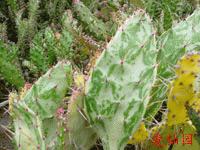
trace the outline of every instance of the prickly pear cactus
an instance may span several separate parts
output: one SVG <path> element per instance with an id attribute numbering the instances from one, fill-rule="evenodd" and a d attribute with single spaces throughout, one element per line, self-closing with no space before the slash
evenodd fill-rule
<path id="1" fill-rule="evenodd" d="M 25 150 L 28 149 L 40 149 L 45 150 L 49 148 L 52 149 L 64 149 L 64 145 L 65 140 L 64 131 L 63 127 L 66 128 L 65 120 L 63 116 L 64 112 L 60 107 L 62 106 L 62 102 L 69 85 L 71 84 L 72 72 L 72 68 L 70 62 L 63 60 L 53 67 L 32 86 L 30 90 L 26 89 L 27 92 L 21 94 L 21 97 L 15 98 L 17 97 L 11 94 L 10 104 L 10 108 L 12 108 L 12 120 L 15 131 L 15 135 L 13 139 L 17 149 Z"/>
<path id="2" fill-rule="evenodd" d="M 153 93 L 156 93 L 152 98 L 150 107 L 149 107 L 147 111 L 146 116 L 149 116 L 149 113 L 153 113 L 155 115 L 160 108 L 162 104 L 162 102 L 167 96 L 167 87 L 166 85 L 168 84 L 167 79 L 174 76 L 174 70 L 173 65 L 174 67 L 177 63 L 179 58 L 183 56 L 186 52 L 190 53 L 199 51 L 199 46 L 200 30 L 199 25 L 200 27 L 200 9 L 196 9 L 193 14 L 184 21 L 181 22 L 173 26 L 173 28 L 165 32 L 158 38 L 157 43 L 157 48 L 159 51 L 157 59 L 157 62 L 159 62 L 159 66 L 157 70 L 157 72 L 159 79 L 159 83 L 157 83 L 161 86 L 153 88 Z"/>
<path id="3" fill-rule="evenodd" d="M 197 139 L 193 137 L 193 144 L 191 145 L 185 145 L 182 143 L 183 135 L 188 134 L 196 134 L 196 130 L 194 126 L 190 123 L 188 116 L 188 111 L 185 107 L 185 105 L 187 105 L 193 107 L 194 105 L 195 100 L 197 91 L 195 93 L 195 89 L 194 82 L 198 76 L 199 70 L 199 65 L 200 53 L 187 53 L 182 57 L 180 58 L 176 66 L 175 72 L 176 76 L 172 82 L 168 85 L 169 90 L 168 93 L 168 100 L 167 104 L 168 112 L 166 118 L 167 118 L 166 122 L 164 119 L 163 125 L 166 125 L 164 126 L 160 125 L 157 129 L 155 127 L 151 130 L 156 129 L 156 134 L 151 134 L 153 135 L 160 134 L 160 137 L 162 137 L 159 144 L 164 146 L 160 146 L 156 145 L 158 150 L 159 149 L 168 149 L 172 143 L 173 142 L 171 142 L 165 139 L 173 139 L 173 137 L 168 136 L 171 135 L 169 134 L 174 135 L 174 139 L 176 139 L 176 143 L 174 144 L 173 149 L 189 149 L 189 147 L 193 149 L 199 149 L 200 145 L 197 143 Z M 152 146 L 153 142 L 149 141 L 148 146 L 150 148 L 145 148 L 151 150 L 155 149 L 155 146 Z"/>
<path id="4" fill-rule="evenodd" d="M 200 55 L 197 53 L 189 53 L 191 54 L 186 53 L 178 62 L 175 71 L 176 75 L 175 80 L 170 83 L 169 85 L 169 89 L 168 96 L 169 100 L 167 103 L 167 105 L 170 110 L 168 114 L 168 118 L 167 123 L 169 126 L 181 123 L 185 123 L 188 119 L 187 115 L 187 111 L 185 107 L 184 106 L 186 102 L 190 103 L 190 104 L 194 103 L 195 96 L 194 87 L 194 82 L 199 70 L 198 64 L 199 64 L 198 60 L 200 59 Z"/>
<path id="5" fill-rule="evenodd" d="M 2 79 L 6 79 L 9 83 L 14 85 L 19 89 L 24 86 L 24 78 L 22 72 L 22 70 L 20 68 L 19 62 L 16 58 L 18 54 L 19 49 L 18 46 L 14 45 L 8 45 L 10 46 L 4 45 L 2 40 L 0 40 L 0 74 L 0 78 Z"/>
<path id="6" fill-rule="evenodd" d="M 196 149 L 200 149 L 200 145 L 197 140 L 195 134 L 196 136 L 196 130 L 194 126 L 192 125 L 191 121 L 187 121 L 180 129 L 179 136 L 177 137 L 178 141 L 177 143 L 179 144 L 174 144 L 173 146 L 173 150 L 178 150 L 182 149 L 187 150 Z"/>
<path id="7" fill-rule="evenodd" d="M 109 28 L 100 20 L 94 16 L 91 12 L 80 0 L 76 0 L 75 2 L 74 0 L 74 6 L 75 10 L 80 17 L 81 21 L 84 22 L 85 26 L 85 30 L 87 27 L 88 29 L 91 33 L 94 33 L 93 36 L 100 40 L 104 40 L 105 38 L 105 36 L 110 36 L 113 32 L 115 28 L 116 25 L 114 23 L 113 26 L 110 28 Z"/>
<path id="8" fill-rule="evenodd" d="M 96 132 L 94 130 L 90 125 L 87 119 L 83 110 L 84 103 L 84 89 L 82 88 L 77 90 L 72 94 L 68 108 L 68 113 L 67 118 L 68 122 L 67 126 L 68 130 L 68 138 L 69 142 L 67 144 L 68 149 L 72 150 L 79 149 L 86 149 L 88 150 L 96 143 L 98 136 Z"/>
<path id="9" fill-rule="evenodd" d="M 149 93 L 156 76 L 156 51 L 154 34 L 152 23 L 143 10 L 141 10 L 136 12 L 124 22 L 117 32 L 115 37 L 110 42 L 101 55 L 94 66 L 86 87 L 85 95 L 85 110 L 91 124 L 99 135 L 103 142 L 104 150 L 122 150 L 125 146 L 129 139 L 137 129 L 142 120 L 149 98 Z"/>

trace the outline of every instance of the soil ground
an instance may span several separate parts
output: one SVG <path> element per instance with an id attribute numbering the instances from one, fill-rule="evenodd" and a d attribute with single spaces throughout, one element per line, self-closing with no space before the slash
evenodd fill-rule
<path id="1" fill-rule="evenodd" d="M 12 145 L 12 140 L 9 139 L 8 134 L 10 137 L 10 135 L 5 129 L 0 126 L 0 150 L 14 150 L 13 143 Z M 0 110 L 0 125 L 2 125 L 8 127 L 9 125 L 10 119 L 10 115 L 7 113 L 5 113 L 5 106 L 3 110 L 3 108 L 1 109 Z"/>

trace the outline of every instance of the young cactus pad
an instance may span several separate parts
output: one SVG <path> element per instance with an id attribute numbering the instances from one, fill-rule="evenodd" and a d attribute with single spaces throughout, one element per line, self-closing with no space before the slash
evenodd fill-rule
<path id="1" fill-rule="evenodd" d="M 103 142 L 104 150 L 122 150 L 125 146 L 127 142 L 137 129 L 143 117 L 149 97 L 149 93 L 155 79 L 157 70 L 156 59 L 156 51 L 154 33 L 152 24 L 143 10 L 136 12 L 124 22 L 117 32 L 115 37 L 110 42 L 97 61 L 94 67 L 86 86 L 85 97 L 85 110 L 91 124 L 99 135 Z"/>
<path id="2" fill-rule="evenodd" d="M 38 113 L 43 118 L 48 118 L 52 116 L 52 115 L 56 116 L 56 110 L 60 107 L 61 107 L 62 100 L 64 97 L 69 86 L 70 86 L 72 78 L 72 67 L 69 62 L 65 62 L 65 60 L 60 62 L 57 65 L 52 67 L 46 74 L 39 78 L 39 79 L 36 83 L 31 89 L 29 93 L 24 96 L 24 100 L 23 98 L 22 101 L 25 101 L 29 107 Z"/>
<path id="3" fill-rule="evenodd" d="M 14 141 L 19 149 L 24 150 L 31 149 L 35 149 L 39 148 L 43 150 L 47 149 L 47 146 L 53 150 L 55 148 L 52 146 L 52 142 L 54 146 L 55 138 L 57 143 L 59 143 L 60 139 L 56 137 L 56 133 L 58 126 L 56 122 L 57 110 L 61 107 L 63 99 L 65 95 L 67 90 L 71 83 L 72 73 L 72 67 L 68 61 L 64 60 L 53 67 L 44 75 L 32 86 L 30 90 L 28 90 L 22 98 L 14 99 L 11 105 L 12 105 L 13 113 L 12 120 L 15 131 Z"/>
<path id="4" fill-rule="evenodd" d="M 187 111 L 184 105 L 188 102 L 191 106 L 195 101 L 195 96 L 197 91 L 195 89 L 194 82 L 198 76 L 199 70 L 199 65 L 200 53 L 187 53 L 182 57 L 181 57 L 177 64 L 175 71 L 176 75 L 175 79 L 169 84 L 168 99 L 167 106 L 169 110 L 167 117 L 168 119 L 166 123 L 170 126 L 182 123 L 185 123 L 188 119 L 187 115 Z"/>

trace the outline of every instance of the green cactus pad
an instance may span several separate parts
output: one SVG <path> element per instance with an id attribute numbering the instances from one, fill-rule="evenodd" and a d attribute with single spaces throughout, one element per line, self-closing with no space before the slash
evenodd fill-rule
<path id="1" fill-rule="evenodd" d="M 31 64 L 32 65 L 36 66 L 38 71 L 41 73 L 43 73 L 47 71 L 48 65 L 47 58 L 44 47 L 43 46 L 43 35 L 44 34 L 40 33 L 38 34 L 37 34 L 31 44 L 30 54 Z"/>
<path id="2" fill-rule="evenodd" d="M 67 146 L 70 150 L 81 149 L 90 149 L 96 142 L 98 137 L 96 132 L 95 132 L 93 128 L 91 128 L 87 118 L 86 118 L 84 113 L 83 110 L 84 92 L 84 89 L 79 89 L 74 92 L 71 97 L 70 103 L 68 107 L 68 112 L 69 112 L 67 116 L 68 123 L 67 127 L 69 131 L 68 132 L 68 138 L 69 142 L 68 142 Z"/>
<path id="3" fill-rule="evenodd" d="M 24 78 L 22 74 L 22 70 L 20 69 L 20 65 L 18 60 L 17 59 L 19 49 L 18 46 L 14 45 L 10 46 L 4 45 L 3 41 L 1 39 L 0 42 L 0 74 L 0 78 L 2 79 L 6 79 L 9 83 L 14 85 L 19 89 L 24 86 L 25 80 L 24 82 Z"/>
<path id="4" fill-rule="evenodd" d="M 72 68 L 69 62 L 65 63 L 61 62 L 59 62 L 55 67 L 50 69 L 46 74 L 39 79 L 35 85 L 33 85 L 33 86 L 28 94 L 26 94 L 22 101 L 26 101 L 27 105 L 32 109 L 34 108 L 34 112 L 35 110 L 43 118 L 49 117 L 52 115 L 56 115 L 56 110 L 60 107 L 62 102 L 61 99 L 64 98 L 66 92 L 68 87 L 71 83 L 72 76 L 71 71 L 72 73 Z M 47 110 L 46 106 L 47 107 L 49 108 Z"/>
<path id="5" fill-rule="evenodd" d="M 199 20 L 200 16 L 200 9 L 197 9 L 191 16 L 186 19 L 186 21 L 183 21 L 177 24 L 171 29 L 166 32 L 159 37 L 157 44 L 157 46 L 160 50 L 157 60 L 161 60 L 161 64 L 158 68 L 158 74 L 163 75 L 161 76 L 166 77 L 168 73 L 172 74 L 173 70 L 169 70 L 167 71 L 168 66 L 171 64 L 171 65 L 175 65 L 178 61 L 179 58 L 183 56 L 185 52 L 190 52 L 199 51 L 199 44 L 200 32 L 199 28 L 200 22 Z"/>
<path id="6" fill-rule="evenodd" d="M 195 138 L 200 145 L 200 117 L 199 113 L 198 113 L 191 107 L 187 106 L 186 109 L 187 107 L 189 118 L 191 119 L 192 123 L 195 127 L 197 131 L 197 135 L 196 133 Z"/>
<path id="7" fill-rule="evenodd" d="M 104 150 L 116 150 L 123 149 L 128 140 L 134 133 L 137 129 L 143 117 L 149 97 L 149 93 L 156 76 L 156 51 L 154 33 L 152 25 L 149 19 L 143 10 L 137 11 L 134 15 L 122 23 L 122 27 L 118 31 L 115 37 L 110 42 L 97 61 L 86 86 L 85 106 L 87 115 L 91 124 L 99 134 L 103 142 Z"/>
<path id="8" fill-rule="evenodd" d="M 13 138 L 16 145 L 20 145 L 22 150 L 31 149 L 37 149 L 38 146 L 43 150 L 47 148 L 53 149 L 63 149 L 63 143 L 65 139 L 64 130 L 66 126 L 64 122 L 65 120 L 63 116 L 63 111 L 58 111 L 62 105 L 63 99 L 65 96 L 67 90 L 71 83 L 72 77 L 72 67 L 69 61 L 63 60 L 57 63 L 57 65 L 52 67 L 46 74 L 39 78 L 39 80 L 32 86 L 30 90 L 27 91 L 23 97 L 13 100 L 11 100 L 11 104 L 10 108 L 12 108 L 13 119 L 13 123 L 15 130 L 16 135 Z M 56 132 L 58 135 L 57 137 Z"/>
<path id="9" fill-rule="evenodd" d="M 173 66 L 175 66 L 178 61 L 179 58 L 183 56 L 186 52 L 195 52 L 199 51 L 199 44 L 200 32 L 199 28 L 200 24 L 199 17 L 200 19 L 200 9 L 196 9 L 193 14 L 184 21 L 181 22 L 176 24 L 173 28 L 165 32 L 158 38 L 157 43 L 157 47 L 159 50 L 158 56 L 157 58 L 157 62 L 159 62 L 159 66 L 157 70 L 158 75 L 159 79 L 163 79 L 162 82 L 158 83 L 158 84 L 162 84 L 164 83 L 169 84 L 164 80 L 175 75 L 174 73 Z M 156 87 L 153 91 L 153 95 L 156 92 L 156 94 L 152 97 L 151 104 L 146 113 L 145 115 L 147 118 L 151 112 L 154 116 L 160 108 L 162 104 L 162 102 L 167 96 L 166 94 L 167 88 L 165 84 L 158 87 L 160 88 Z"/>
<path id="10" fill-rule="evenodd" d="M 13 124 L 15 128 L 15 135 L 13 139 L 15 140 L 15 143 L 17 143 L 16 148 L 22 150 L 31 149 L 29 150 L 34 150 L 39 148 L 44 149 L 46 148 L 44 140 L 42 140 L 43 136 L 42 125 L 41 119 L 39 119 L 39 117 L 35 115 L 35 112 L 29 108 L 28 107 L 26 104 L 18 103 L 16 108 L 14 104 L 13 106 L 14 114 L 12 117 L 14 118 L 13 123 Z"/>
<path id="11" fill-rule="evenodd" d="M 178 150 L 182 149 L 187 150 L 196 150 L 200 149 L 200 144 L 197 142 L 200 142 L 195 139 L 197 138 L 194 138 L 194 137 L 196 133 L 196 131 L 194 127 L 191 123 L 192 122 L 187 122 L 182 128 L 182 132 L 180 134 L 177 138 L 178 138 L 178 144 L 174 144 L 173 149 L 174 150 Z"/>
<path id="12" fill-rule="evenodd" d="M 110 29 L 107 28 L 106 24 L 105 24 L 100 20 L 94 16 L 91 12 L 81 1 L 77 0 L 78 1 L 74 1 L 75 10 L 77 11 L 78 15 L 80 15 L 80 19 L 85 23 L 86 27 L 88 27 L 88 29 L 91 33 L 95 33 L 93 34 L 97 39 L 101 40 L 105 40 L 105 36 L 111 36 L 112 33 L 109 32 L 114 30 L 112 30 L 113 27 Z M 117 25 L 112 25 L 115 26 Z"/>

